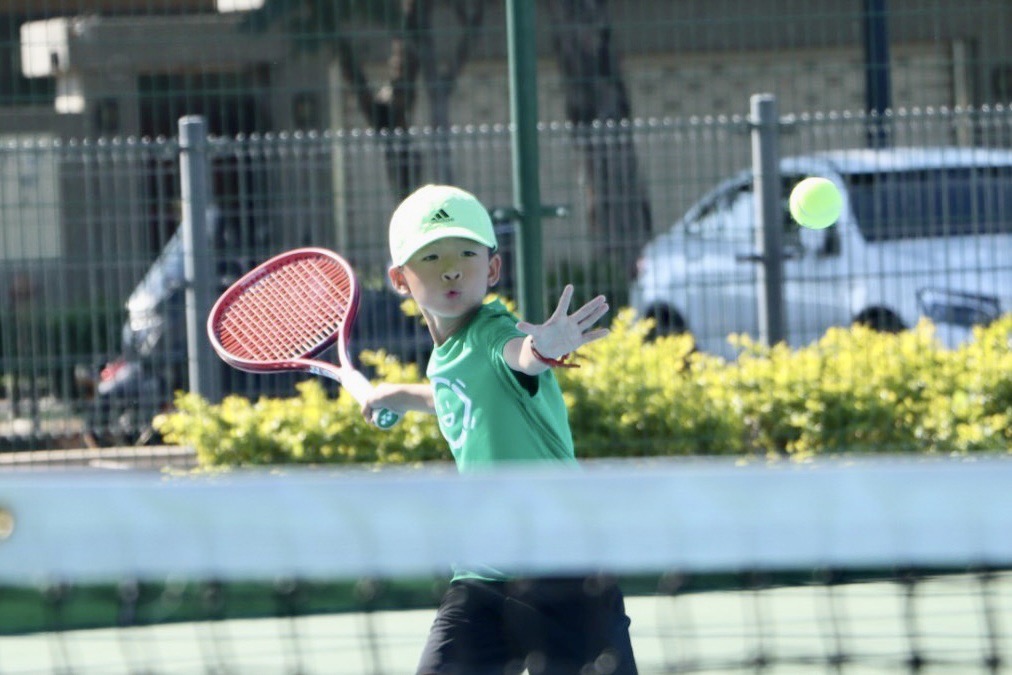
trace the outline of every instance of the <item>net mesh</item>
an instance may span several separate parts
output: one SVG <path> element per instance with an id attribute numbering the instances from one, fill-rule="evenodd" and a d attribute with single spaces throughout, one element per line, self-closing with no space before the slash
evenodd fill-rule
<path id="1" fill-rule="evenodd" d="M 862 460 L 769 466 L 712 461 L 662 461 L 591 464 L 580 472 L 519 469 L 459 477 L 449 469 L 365 471 L 293 470 L 182 477 L 145 472 L 0 474 L 0 673 L 413 673 L 453 564 L 486 564 L 524 576 L 583 576 L 589 593 L 599 578 L 617 579 L 624 593 L 640 673 L 997 673 L 1012 670 L 1012 532 L 1011 461 L 977 460 Z"/>

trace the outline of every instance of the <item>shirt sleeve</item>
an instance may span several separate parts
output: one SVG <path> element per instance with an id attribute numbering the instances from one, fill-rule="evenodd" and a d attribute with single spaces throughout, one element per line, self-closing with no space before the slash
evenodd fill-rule
<path id="1" fill-rule="evenodd" d="M 516 318 L 506 312 L 500 312 L 490 317 L 488 321 L 483 322 L 481 339 L 488 347 L 491 356 L 501 359 L 505 345 L 511 340 L 517 337 L 523 337 L 525 334 L 516 328 Z"/>
<path id="2" fill-rule="evenodd" d="M 517 319 L 498 302 L 485 306 L 486 315 L 475 327 L 474 338 L 477 344 L 485 345 L 488 356 L 493 363 L 502 368 L 506 372 L 510 371 L 506 364 L 503 353 L 506 344 L 512 339 L 526 336 L 523 332 L 516 328 Z"/>

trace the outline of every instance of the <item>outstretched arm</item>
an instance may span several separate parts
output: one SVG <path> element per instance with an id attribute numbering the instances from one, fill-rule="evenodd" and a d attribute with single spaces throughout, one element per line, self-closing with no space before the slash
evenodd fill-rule
<path id="1" fill-rule="evenodd" d="M 504 349 L 504 358 L 511 369 L 531 375 L 537 375 L 551 366 L 537 355 L 549 360 L 563 357 L 587 343 L 603 338 L 611 332 L 606 328 L 594 328 L 595 324 L 606 314 L 609 308 L 605 296 L 599 295 L 572 313 L 568 313 L 574 290 L 570 283 L 564 289 L 554 313 L 542 324 L 534 324 L 524 321 L 518 322 L 517 328 L 528 335 L 523 338 L 516 338 L 507 343 Z"/>

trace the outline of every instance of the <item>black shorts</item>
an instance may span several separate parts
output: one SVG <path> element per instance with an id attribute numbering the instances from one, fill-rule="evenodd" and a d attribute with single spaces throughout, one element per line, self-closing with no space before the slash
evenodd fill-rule
<path id="1" fill-rule="evenodd" d="M 595 674 L 632 675 L 637 672 L 629 636 L 630 621 L 625 612 L 623 595 L 612 579 L 598 577 L 577 578 L 528 579 L 497 582 L 465 579 L 452 582 L 441 602 L 417 670 L 418 675 L 446 674 L 463 675 L 500 675 L 521 673 L 525 667 L 531 675 Z"/>

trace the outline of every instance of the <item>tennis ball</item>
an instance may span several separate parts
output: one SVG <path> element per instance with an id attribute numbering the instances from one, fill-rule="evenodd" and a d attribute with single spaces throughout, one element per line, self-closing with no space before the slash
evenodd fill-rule
<path id="1" fill-rule="evenodd" d="M 795 221 L 802 226 L 813 229 L 824 229 L 836 222 L 841 213 L 843 202 L 842 196 L 833 182 L 825 178 L 819 177 L 808 177 L 799 182 L 790 193 L 789 204 L 790 212 Z"/>

